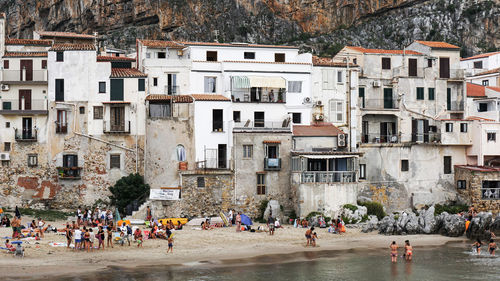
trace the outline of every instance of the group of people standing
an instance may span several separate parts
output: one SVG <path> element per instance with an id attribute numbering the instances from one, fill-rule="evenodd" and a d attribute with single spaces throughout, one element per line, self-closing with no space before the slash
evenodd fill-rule
<path id="1" fill-rule="evenodd" d="M 405 240 L 404 252 L 403 257 L 406 261 L 411 261 L 412 259 L 413 253 L 413 249 L 411 245 L 410 244 L 409 240 Z M 397 241 L 393 241 L 390 246 L 391 252 L 391 262 L 393 262 L 393 263 L 397 262 L 398 250 L 398 246 L 396 242 Z"/>

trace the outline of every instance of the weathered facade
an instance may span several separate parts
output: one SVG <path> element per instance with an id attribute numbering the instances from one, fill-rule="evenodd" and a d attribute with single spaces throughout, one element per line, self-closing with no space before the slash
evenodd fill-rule
<path id="1" fill-rule="evenodd" d="M 455 180 L 457 187 L 457 192 L 465 198 L 467 203 L 474 207 L 479 212 L 492 212 L 498 214 L 500 213 L 500 168 L 491 167 L 487 167 L 459 165 L 460 166 L 455 166 Z"/>

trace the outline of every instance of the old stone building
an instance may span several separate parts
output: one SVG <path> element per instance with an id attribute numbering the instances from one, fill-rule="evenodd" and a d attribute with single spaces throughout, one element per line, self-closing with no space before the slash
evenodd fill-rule
<path id="1" fill-rule="evenodd" d="M 462 165 L 457 165 L 455 168 L 455 179 L 458 193 L 464 197 L 467 203 L 474 207 L 478 212 L 487 211 L 499 214 L 500 212 L 500 168 L 480 166 Z"/>

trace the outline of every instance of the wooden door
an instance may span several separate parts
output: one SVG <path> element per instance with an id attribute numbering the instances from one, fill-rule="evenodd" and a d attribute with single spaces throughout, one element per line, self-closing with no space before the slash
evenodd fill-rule
<path id="1" fill-rule="evenodd" d="M 19 110 L 30 110 L 32 109 L 31 90 L 19 90 Z M 24 104 L 24 109 L 23 106 L 23 102 Z"/>
<path id="2" fill-rule="evenodd" d="M 21 81 L 32 81 L 33 79 L 33 61 L 31 60 L 20 60 L 20 77 Z M 25 72 L 25 76 L 23 80 L 23 77 L 23 69 Z"/>
<path id="3" fill-rule="evenodd" d="M 409 69 L 408 67 L 409 72 L 409 76 L 412 77 L 416 77 L 417 75 L 417 59 L 412 59 L 411 57 L 408 61 L 409 65 Z"/>
<path id="4" fill-rule="evenodd" d="M 450 78 L 450 69 L 449 58 L 447 58 L 441 57 L 440 59 L 439 57 L 440 73 L 440 78 Z"/>
<path id="5" fill-rule="evenodd" d="M 110 119 L 111 127 L 111 131 L 117 132 L 121 132 L 125 131 L 124 109 L 124 107 L 120 107 L 116 106 L 118 107 L 111 107 L 111 121 Z"/>

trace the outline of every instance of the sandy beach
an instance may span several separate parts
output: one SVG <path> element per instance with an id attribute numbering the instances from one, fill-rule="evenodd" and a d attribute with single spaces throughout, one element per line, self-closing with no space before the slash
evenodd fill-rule
<path id="1" fill-rule="evenodd" d="M 306 229 L 285 225 L 283 229 L 278 229 L 273 237 L 264 232 L 258 233 L 242 232 L 236 233 L 234 227 L 219 228 L 204 231 L 189 227 L 174 232 L 174 253 L 166 254 L 167 246 L 167 241 L 159 239 L 153 240 L 146 240 L 142 248 L 137 248 L 137 244 L 121 246 L 116 244 L 111 248 L 90 252 L 78 252 L 62 247 L 53 247 L 48 244 L 54 242 L 66 242 L 63 234 L 47 233 L 42 241 L 29 241 L 23 244 L 25 248 L 25 258 L 16 258 L 2 250 L 0 256 L 0 271 L 2 276 L 8 278 L 42 278 L 52 276 L 93 272 L 103 270 L 111 266 L 123 267 L 127 268 L 160 265 L 177 265 L 221 261 L 227 263 L 237 259 L 245 259 L 264 255 L 285 254 L 314 251 L 360 249 L 374 249 L 378 251 L 385 251 L 391 241 L 395 240 L 402 246 L 404 240 L 410 239 L 415 247 L 434 246 L 443 245 L 448 242 L 457 241 L 463 241 L 465 237 L 454 238 L 437 235 L 385 236 L 375 233 L 362 233 L 357 229 L 347 229 L 347 233 L 340 235 L 328 233 L 326 229 L 315 229 L 319 237 L 317 248 L 305 247 L 306 242 L 304 236 Z M 0 228 L 0 237 L 10 236 L 12 232 L 11 228 Z M 49 222 L 58 228 L 63 228 L 65 221 Z M 23 224 L 32 218 L 23 217 Z M 5 241 L 2 237 L 1 241 L 2 247 Z"/>

